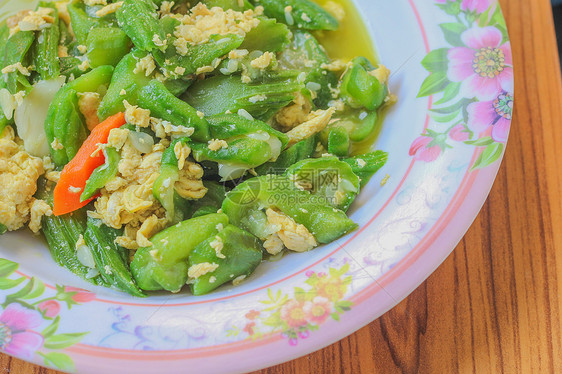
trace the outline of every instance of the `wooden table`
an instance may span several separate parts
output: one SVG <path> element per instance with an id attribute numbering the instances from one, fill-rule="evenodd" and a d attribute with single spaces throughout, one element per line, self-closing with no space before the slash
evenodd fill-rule
<path id="1" fill-rule="evenodd" d="M 502 0 L 502 4 L 509 27 L 516 69 L 516 101 L 514 122 L 505 159 L 489 199 L 474 224 L 454 252 L 436 272 L 402 303 L 376 321 L 337 343 L 303 358 L 262 371 L 262 373 L 445 373 L 466 372 L 547 373 L 562 372 L 562 216 L 562 84 L 550 4 L 549 0 Z M 35 373 L 51 374 L 55 372 L 0 354 L 0 373 L 22 374 Z"/>

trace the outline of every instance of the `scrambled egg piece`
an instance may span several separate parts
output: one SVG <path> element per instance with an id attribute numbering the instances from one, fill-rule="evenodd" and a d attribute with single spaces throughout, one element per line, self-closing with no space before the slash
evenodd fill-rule
<path id="1" fill-rule="evenodd" d="M 217 139 L 213 139 L 208 142 L 208 149 L 212 151 L 217 151 L 219 150 L 228 148 L 228 144 L 226 141 Z"/>
<path id="2" fill-rule="evenodd" d="M 186 55 L 188 50 L 188 45 L 196 45 L 206 43 L 212 35 L 220 35 L 235 34 L 244 36 L 252 29 L 258 26 L 260 21 L 256 16 L 259 12 L 252 10 L 248 10 L 244 12 L 239 12 L 228 9 L 226 11 L 219 7 L 214 7 L 210 9 L 205 4 L 199 3 L 187 14 L 181 18 L 181 25 L 176 27 L 174 34 L 178 39 L 173 43 L 178 53 L 182 55 Z"/>
<path id="3" fill-rule="evenodd" d="M 31 219 L 30 228 L 35 232 L 39 232 L 42 215 L 52 215 L 51 208 L 44 201 L 33 198 L 37 188 L 37 180 L 45 171 L 42 159 L 31 156 L 23 149 L 23 145 L 16 138 L 12 127 L 7 127 L 0 136 L 0 186 L 2 186 L 2 194 L 0 194 L 0 222 L 6 226 L 10 231 L 16 230 L 22 227 Z"/>
<path id="4" fill-rule="evenodd" d="M 221 237 L 217 236 L 216 236 L 214 240 L 211 242 L 210 243 L 211 248 L 213 248 L 215 250 L 217 258 L 224 259 L 227 257 L 223 254 L 222 253 L 223 247 L 224 249 L 224 244 Z"/>
<path id="5" fill-rule="evenodd" d="M 125 118 L 128 123 L 136 126 L 143 127 L 149 127 L 151 118 L 149 110 L 140 108 L 138 106 L 134 106 L 130 104 L 124 99 L 123 103 L 126 109 L 125 112 Z"/>
<path id="6" fill-rule="evenodd" d="M 176 192 L 182 197 L 188 199 L 201 199 L 206 195 L 207 191 L 203 184 L 202 179 L 204 172 L 200 165 L 192 162 L 186 162 L 184 168 L 180 170 L 179 179 L 175 185 Z"/>
<path id="7" fill-rule="evenodd" d="M 275 117 L 275 119 L 281 130 L 287 131 L 305 122 L 310 113 L 312 109 L 310 101 L 299 92 L 296 94 L 292 104 L 280 110 Z"/>
<path id="8" fill-rule="evenodd" d="M 163 151 L 156 151 L 143 155 L 132 145 L 131 141 L 127 139 L 121 151 L 121 159 L 118 166 L 118 175 L 101 191 L 101 195 L 95 202 L 96 211 L 94 215 L 101 219 L 109 226 L 120 229 L 123 225 L 128 225 L 139 228 L 143 222 L 153 215 L 161 218 L 165 218 L 165 211 L 154 197 L 152 193 L 153 184 L 158 177 Z"/>
<path id="9" fill-rule="evenodd" d="M 271 52 L 265 52 L 263 55 L 255 59 L 250 62 L 251 67 L 259 69 L 266 69 L 271 64 L 275 57 L 275 55 Z"/>
<path id="10" fill-rule="evenodd" d="M 20 31 L 36 31 L 51 27 L 55 20 L 55 18 L 51 15 L 55 9 L 40 7 L 35 11 L 28 10 L 20 12 L 9 19 L 7 24 L 10 29 L 10 36 Z"/>
<path id="11" fill-rule="evenodd" d="M 290 137 L 289 143 L 289 147 L 320 132 L 327 126 L 335 112 L 335 108 L 330 108 L 326 110 L 320 110 L 310 113 L 305 122 L 295 127 L 285 134 Z"/>
<path id="12" fill-rule="evenodd" d="M 100 94 L 93 92 L 88 92 L 86 93 L 79 94 L 79 99 L 78 104 L 80 112 L 83 114 L 86 121 L 87 126 L 90 131 L 100 123 L 99 119 L 97 114 L 98 108 L 101 102 Z"/>
<path id="13" fill-rule="evenodd" d="M 156 69 L 156 64 L 154 59 L 152 55 L 148 53 L 148 55 L 140 59 L 137 63 L 134 70 L 133 71 L 134 74 L 140 74 L 138 73 L 145 72 L 145 76 L 149 77 Z"/>
<path id="14" fill-rule="evenodd" d="M 188 277 L 191 278 L 196 279 L 208 273 L 214 272 L 219 266 L 219 265 L 215 263 L 211 263 L 206 262 L 193 265 L 188 269 Z"/>
<path id="15" fill-rule="evenodd" d="M 304 252 L 315 248 L 318 244 L 315 238 L 305 226 L 297 223 L 290 217 L 279 211 L 270 208 L 266 210 L 267 222 L 271 233 L 264 243 L 264 247 L 268 253 L 275 255 L 282 251 L 283 247 L 296 252 Z"/>
<path id="16" fill-rule="evenodd" d="M 391 75 L 391 71 L 383 65 L 379 65 L 377 68 L 369 72 L 370 75 L 374 77 L 382 84 L 387 84 L 390 76 Z"/>
<path id="17" fill-rule="evenodd" d="M 121 150 L 121 159 L 118 166 L 118 175 L 107 183 L 100 196 L 94 204 L 96 212 L 89 212 L 91 216 L 101 219 L 106 225 L 116 228 L 125 227 L 125 235 L 117 239 L 117 244 L 132 250 L 153 245 L 148 239 L 164 228 L 168 222 L 165 210 L 153 194 L 153 186 L 160 173 L 161 160 L 163 152 L 169 144 L 169 140 L 165 139 L 153 146 L 152 152 L 144 155 L 134 147 L 128 137 L 128 130 L 115 129 L 110 132 L 108 143 Z M 179 179 L 174 186 L 179 195 L 185 198 L 198 199 L 204 197 L 207 191 L 202 182 L 203 170 L 199 164 L 185 160 L 189 155 L 190 151 L 189 147 L 178 147 L 173 150 L 178 154 L 182 168 L 179 173 Z"/>
<path id="18" fill-rule="evenodd" d="M 96 12 L 96 16 L 101 18 L 108 15 L 114 13 L 121 8 L 124 2 L 123 1 L 119 1 L 105 6 L 97 11 Z"/>

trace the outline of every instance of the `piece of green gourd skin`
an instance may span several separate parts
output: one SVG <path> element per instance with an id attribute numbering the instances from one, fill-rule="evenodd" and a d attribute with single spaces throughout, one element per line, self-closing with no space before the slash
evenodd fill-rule
<path id="1" fill-rule="evenodd" d="M 179 292 L 186 282 L 188 277 L 188 266 L 187 261 L 191 252 L 195 247 L 208 238 L 217 234 L 221 225 L 226 226 L 229 218 L 224 214 L 210 214 L 181 222 L 162 231 L 151 238 L 152 246 L 138 249 L 131 264 L 131 271 L 139 287 L 144 290 L 167 290 L 173 292 Z"/>
<path id="2" fill-rule="evenodd" d="M 325 201 L 325 203 L 345 212 L 352 204 L 360 190 L 360 180 L 358 176 L 354 174 L 352 168 L 346 163 L 333 156 L 332 157 L 312 158 L 300 161 L 287 169 L 285 175 L 289 180 L 303 182 L 302 185 L 310 185 L 312 188 L 310 193 Z"/>
<path id="3" fill-rule="evenodd" d="M 97 267 L 106 283 L 133 296 L 142 297 L 147 296 L 137 286 L 134 281 L 128 265 L 128 259 L 123 258 L 123 250 L 114 242 L 118 235 L 117 231 L 106 226 L 99 220 L 88 218 L 87 227 L 84 234 L 84 238 L 88 246 L 91 250 Z"/>
<path id="4" fill-rule="evenodd" d="M 221 57 L 240 46 L 244 40 L 244 37 L 235 34 L 221 35 L 212 35 L 206 43 L 195 45 L 188 45 L 185 55 L 179 55 L 174 45 L 177 38 L 175 35 L 175 30 L 177 26 L 181 25 L 181 22 L 175 18 L 170 16 L 165 16 L 160 21 L 161 26 L 166 35 L 170 35 L 167 41 L 168 48 L 164 51 L 156 50 L 153 53 L 154 58 L 160 67 L 171 75 L 180 78 L 196 73 L 197 69 L 206 66 L 212 65 L 216 59 Z"/>
<path id="5" fill-rule="evenodd" d="M 177 76 L 183 76 L 196 73 L 199 68 L 212 65 L 215 60 L 227 54 L 231 51 L 237 48 L 242 44 L 244 37 L 234 34 L 226 35 L 212 35 L 206 43 L 187 47 L 186 55 L 179 55 L 171 42 L 172 47 L 167 48 L 165 52 L 157 51 L 153 52 L 154 58 L 161 67 L 166 69 L 171 73 L 175 73 L 177 68 L 182 68 L 182 73 Z"/>
<path id="6" fill-rule="evenodd" d="M 60 74 L 60 65 L 58 55 L 58 49 L 61 35 L 59 23 L 59 17 L 57 7 L 52 3 L 48 3 L 41 1 L 38 7 L 49 8 L 53 10 L 54 21 L 51 26 L 39 31 L 34 44 L 33 53 L 35 69 L 39 74 L 42 80 L 47 80 L 57 78 Z"/>
<path id="7" fill-rule="evenodd" d="M 339 127 L 334 127 L 329 131 L 327 145 L 328 153 L 332 154 L 339 157 L 348 157 L 351 145 L 349 133 L 343 128 Z"/>
<path id="8" fill-rule="evenodd" d="M 74 35 L 70 32 L 69 27 L 64 20 L 60 19 L 59 19 L 60 41 L 59 41 L 61 46 L 63 46 L 67 47 L 73 43 L 74 39 Z"/>
<path id="9" fill-rule="evenodd" d="M 9 37 L 9 29 L 6 22 L 0 23 L 0 56 L 4 56 L 5 52 L 6 45 Z M 14 119 L 13 118 L 9 120 L 6 117 L 3 111 L 0 111 L 0 137 L 4 129 L 8 126 L 14 123 Z M 6 88 L 6 83 L 3 78 L 0 81 L 0 88 Z M 0 230 L 1 232 L 1 227 Z"/>
<path id="10" fill-rule="evenodd" d="M 254 5 L 262 5 L 264 8 L 264 12 L 268 17 L 275 18 L 280 22 L 286 23 L 289 26 L 307 30 L 328 30 L 333 31 L 338 29 L 339 23 L 337 19 L 327 11 L 317 4 L 309 0 L 287 0 L 283 1 L 275 0 L 254 0 Z M 288 5 L 293 9 L 289 12 L 285 12 Z"/>
<path id="11" fill-rule="evenodd" d="M 84 209 L 75 212 L 71 215 L 57 216 L 44 216 L 42 219 L 42 231 L 47 241 L 50 253 L 57 264 L 66 268 L 76 275 L 96 285 L 107 285 L 99 275 L 95 277 L 87 279 L 86 276 L 90 269 L 82 264 L 77 258 L 76 244 L 81 234 L 84 233 L 86 226 L 86 214 Z M 38 182 L 38 188 L 35 197 L 45 201 L 52 206 L 53 199 L 53 187 L 47 192 L 46 185 L 47 181 L 41 178 Z"/>
<path id="12" fill-rule="evenodd" d="M 207 192 L 203 198 L 193 201 L 187 214 L 186 213 L 186 218 L 192 218 L 203 215 L 215 213 L 220 209 L 225 198 L 226 198 L 227 190 L 223 184 L 212 181 L 208 181 L 204 180 L 203 183 L 206 189 L 207 187 Z"/>
<path id="13" fill-rule="evenodd" d="M 115 27 L 100 27 L 96 28 L 93 28 L 88 35 L 86 43 L 88 59 L 92 67 L 96 67 L 106 65 L 116 66 L 120 62 L 123 57 L 129 53 L 132 45 L 130 39 L 124 31 Z"/>
<path id="14" fill-rule="evenodd" d="M 174 224 L 184 218 L 180 211 L 175 209 L 175 198 L 176 192 L 174 187 L 176 182 L 179 180 L 179 174 L 178 159 L 175 153 L 175 148 L 176 144 L 187 145 L 191 142 L 188 137 L 183 137 L 173 141 L 170 145 L 164 152 L 161 159 L 160 174 L 153 184 L 153 196 L 159 201 L 166 211 L 167 219 Z"/>
<path id="15" fill-rule="evenodd" d="M 291 33 L 288 27 L 282 23 L 278 23 L 275 19 L 265 18 L 260 18 L 260 22 L 258 26 L 254 28 L 247 33 L 243 43 L 239 48 L 251 51 L 274 52 L 281 52 L 291 41 L 290 37 Z"/>
<path id="16" fill-rule="evenodd" d="M 267 237 L 267 223 L 263 209 L 268 208 L 275 208 L 292 218 L 298 223 L 304 225 L 314 236 L 319 243 L 329 243 L 356 229 L 357 225 L 347 217 L 344 212 L 328 204 L 319 203 L 317 198 L 308 192 L 297 189 L 293 181 L 284 176 L 267 175 L 250 179 L 239 185 L 228 194 L 222 206 L 222 211 L 228 215 L 231 224 L 248 231 L 264 241 Z"/>
<path id="17" fill-rule="evenodd" d="M 217 209 L 215 207 L 211 206 L 205 206 L 207 207 L 202 207 L 194 211 L 191 218 L 194 218 L 210 214 L 212 214 L 216 213 Z"/>
<path id="18" fill-rule="evenodd" d="M 51 254 L 56 263 L 66 268 L 76 275 L 94 284 L 98 285 L 107 286 L 107 284 L 99 275 L 92 278 L 86 278 L 87 274 L 91 269 L 81 264 L 77 257 L 75 245 L 79 237 L 83 232 L 78 232 L 72 227 L 77 227 L 72 223 L 75 218 L 68 216 L 57 217 L 53 216 L 48 217 L 46 215 L 42 220 L 42 230 L 48 243 Z"/>
<path id="19" fill-rule="evenodd" d="M 275 174 L 276 175 L 284 174 L 289 167 L 301 160 L 309 158 L 313 155 L 317 145 L 317 141 L 315 136 L 313 136 L 299 142 L 282 152 L 276 161 L 267 163 L 255 168 L 256 173 L 259 175 Z"/>
<path id="20" fill-rule="evenodd" d="M 4 224 L 0 223 L 0 235 L 2 235 L 6 233 L 7 232 L 7 228 Z M 1 131 L 0 134 L 1 136 Z"/>
<path id="21" fill-rule="evenodd" d="M 6 45 L 10 35 L 9 27 L 8 27 L 6 22 L 5 21 L 1 23 L 0 24 L 0 56 L 2 56 L 2 60 L 5 53 L 5 51 Z"/>
<path id="22" fill-rule="evenodd" d="M 67 78 L 74 77 L 74 79 L 78 78 L 84 74 L 88 72 L 88 70 L 83 71 L 80 67 L 82 61 L 76 57 L 71 56 L 67 57 L 62 57 L 59 59 L 60 65 L 60 69 L 61 69 L 60 73 Z"/>
<path id="23" fill-rule="evenodd" d="M 156 80 L 152 80 L 151 82 L 141 89 L 138 98 L 138 103 L 142 108 L 149 109 L 153 117 L 159 118 L 167 121 L 176 126 L 180 126 L 191 127 L 195 130 L 192 136 L 195 141 L 207 142 L 210 138 L 209 125 L 206 119 L 199 116 L 196 110 L 187 103 L 177 98 L 160 82 Z"/>
<path id="24" fill-rule="evenodd" d="M 49 134 L 46 136 L 51 148 L 51 156 L 54 163 L 59 166 L 65 165 L 73 158 L 86 136 L 86 134 L 82 120 L 79 113 L 77 91 L 73 89 L 65 89 L 61 96 L 57 95 L 57 109 L 52 121 L 52 141 Z M 55 140 L 62 145 L 61 149 L 54 147 L 50 144 Z"/>
<path id="25" fill-rule="evenodd" d="M 162 46 L 157 46 L 154 40 L 157 38 L 162 41 L 166 40 L 166 35 L 160 25 L 156 11 L 157 7 L 152 0 L 124 0 L 123 4 L 117 12 L 117 19 L 120 27 L 129 37 L 133 42 L 136 47 L 149 52 L 162 49 Z"/>
<path id="26" fill-rule="evenodd" d="M 272 151 L 270 145 L 266 141 L 250 138 L 239 138 L 228 142 L 228 147 L 217 150 L 210 150 L 207 143 L 194 143 L 191 145 L 193 158 L 198 162 L 205 161 L 212 161 L 220 163 L 230 163 L 243 166 L 249 169 L 263 164 L 272 158 Z"/>
<path id="27" fill-rule="evenodd" d="M 206 117 L 210 127 L 210 132 L 213 139 L 230 139 L 235 137 L 246 136 L 249 134 L 266 133 L 273 137 L 277 138 L 282 144 L 281 149 L 285 149 L 289 141 L 288 136 L 281 132 L 274 129 L 269 125 L 264 122 L 257 120 L 252 120 L 241 116 L 237 114 L 232 113 L 230 114 L 223 114 Z"/>
<path id="28" fill-rule="evenodd" d="M 5 47 L 3 63 L 3 67 L 5 67 L 20 63 L 25 66 L 27 65 L 27 57 L 35 39 L 35 33 L 31 31 L 19 31 L 11 36 L 8 40 Z M 14 72 L 7 73 L 4 77 L 7 89 L 13 94 L 15 94 L 21 90 L 30 90 L 31 86 L 25 76 L 24 76 L 16 68 Z"/>
<path id="29" fill-rule="evenodd" d="M 382 106 L 388 93 L 388 87 L 382 83 L 374 76 L 368 73 L 376 68 L 364 57 L 357 57 L 352 60 L 351 64 L 341 78 L 340 87 L 340 96 L 351 108 L 365 108 L 371 111 L 375 110 Z"/>
<path id="30" fill-rule="evenodd" d="M 111 180 L 117 175 L 120 158 L 119 152 L 114 147 L 108 147 L 103 149 L 105 160 L 104 164 L 96 168 L 92 173 L 87 181 L 80 198 L 81 202 L 88 200 L 93 196 Z"/>
<path id="31" fill-rule="evenodd" d="M 112 18 L 110 16 L 99 18 L 90 16 L 86 11 L 86 6 L 82 0 L 73 0 L 66 6 L 70 17 L 73 32 L 77 40 L 81 45 L 85 45 L 87 41 L 88 35 L 93 28 L 98 27 L 108 27 L 113 25 Z"/>
<path id="32" fill-rule="evenodd" d="M 302 90 L 304 85 L 292 79 L 287 79 L 257 84 L 243 84 L 239 76 L 215 76 L 197 82 L 189 88 L 182 98 L 195 108 L 208 116 L 226 113 L 228 111 L 235 113 L 242 109 L 246 110 L 255 118 L 266 121 L 282 108 L 290 104 L 295 98 L 294 93 Z M 265 97 L 264 101 L 256 101 L 255 97 Z"/>
<path id="33" fill-rule="evenodd" d="M 261 262 L 263 257 L 260 242 L 255 236 L 232 225 L 227 225 L 224 229 L 218 232 L 216 236 L 212 236 L 200 244 L 193 250 L 189 256 L 188 267 L 203 263 L 217 264 L 219 266 L 213 271 L 205 274 L 193 279 L 190 283 L 191 292 L 196 296 L 207 294 L 222 285 L 235 279 L 240 276 L 249 277 Z M 220 258 L 212 244 L 215 240 L 219 240 L 223 243 Z"/>
<path id="34" fill-rule="evenodd" d="M 354 173 L 360 178 L 361 182 L 361 187 L 364 187 L 370 180 L 374 175 L 377 172 L 385 165 L 388 160 L 388 153 L 383 151 L 377 151 L 365 154 L 349 158 L 342 159 L 342 161 L 350 165 Z"/>
<path id="35" fill-rule="evenodd" d="M 200 2 L 204 4 L 210 9 L 214 7 L 219 7 L 225 10 L 231 9 L 235 11 L 242 12 L 250 9 L 254 9 L 253 5 L 246 0 L 242 0 L 242 6 L 238 0 L 203 0 Z"/>
<path id="36" fill-rule="evenodd" d="M 55 138 L 62 142 L 65 138 L 64 134 L 60 134 L 69 120 L 64 116 L 72 113 L 71 109 L 67 114 L 59 114 L 60 110 L 65 108 L 64 104 L 68 100 L 69 92 L 73 90 L 78 93 L 91 92 L 104 92 L 111 79 L 113 72 L 113 67 L 109 66 L 103 66 L 97 68 L 86 74 L 64 85 L 55 96 L 49 107 L 44 127 L 48 143 L 51 144 Z M 68 161 L 68 154 L 64 149 L 60 150 L 56 150 L 51 148 L 51 154 L 53 161 L 58 166 L 64 166 Z M 57 136 L 64 136 L 61 139 Z M 67 110 L 70 107 L 66 106 Z"/>
<path id="37" fill-rule="evenodd" d="M 102 121 L 115 114 L 125 111 L 125 107 L 122 101 L 126 100 L 132 105 L 137 105 L 138 93 L 142 87 L 146 86 L 151 81 L 151 77 L 147 77 L 144 71 L 134 73 L 138 61 L 146 56 L 146 52 L 138 50 L 133 50 L 120 61 L 115 68 L 109 87 L 106 94 L 102 100 L 98 109 L 98 118 Z M 127 94 L 122 95 L 123 91 Z"/>
<path id="38" fill-rule="evenodd" d="M 326 109 L 329 102 L 333 100 L 332 90 L 336 88 L 338 83 L 338 76 L 333 72 L 322 68 L 323 64 L 329 64 L 331 61 L 325 50 L 314 36 L 306 31 L 293 31 L 293 41 L 281 54 L 279 58 L 279 62 L 281 66 L 287 69 L 303 71 L 306 75 L 305 86 L 314 88 L 315 85 L 320 85 L 320 89 L 315 91 L 316 98 L 313 100 L 315 105 L 321 109 Z"/>

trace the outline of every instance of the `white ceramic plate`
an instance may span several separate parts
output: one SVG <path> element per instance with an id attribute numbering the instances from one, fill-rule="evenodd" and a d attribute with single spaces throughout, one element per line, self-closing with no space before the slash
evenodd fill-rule
<path id="1" fill-rule="evenodd" d="M 0 244 L 0 289 L 0 346 L 6 353 L 46 366 L 83 373 L 111 373 L 242 372 L 273 365 L 313 352 L 346 336 L 383 314 L 414 290 L 444 260 L 465 233 L 487 197 L 503 155 L 513 107 L 513 71 L 510 46 L 503 18 L 496 0 L 354 0 L 364 18 L 381 60 L 393 71 L 390 88 L 400 99 L 388 114 L 375 148 L 390 152 L 389 162 L 363 191 L 351 210 L 351 218 L 360 224 L 360 229 L 329 245 L 304 254 L 290 254 L 280 261 L 263 264 L 249 280 L 237 287 L 224 287 L 208 296 L 194 297 L 187 294 L 159 295 L 140 300 L 112 290 L 94 287 L 55 265 L 43 243 L 26 232 L 3 235 Z M 32 2 L 13 0 L 4 3 L 3 12 L 30 7 Z"/>

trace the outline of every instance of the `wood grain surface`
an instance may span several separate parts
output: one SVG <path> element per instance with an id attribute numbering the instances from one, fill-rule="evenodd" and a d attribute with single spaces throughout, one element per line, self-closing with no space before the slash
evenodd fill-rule
<path id="1" fill-rule="evenodd" d="M 520 373 L 562 373 L 562 217 L 562 83 L 551 10 L 549 0 L 502 0 L 502 5 L 509 26 L 516 74 L 515 115 L 506 155 L 489 199 L 472 227 L 453 253 L 434 274 L 404 301 L 376 321 L 337 343 L 308 356 L 259 372 L 263 374 L 286 373 Z M 0 374 L 57 373 L 4 355 L 0 355 Z"/>

